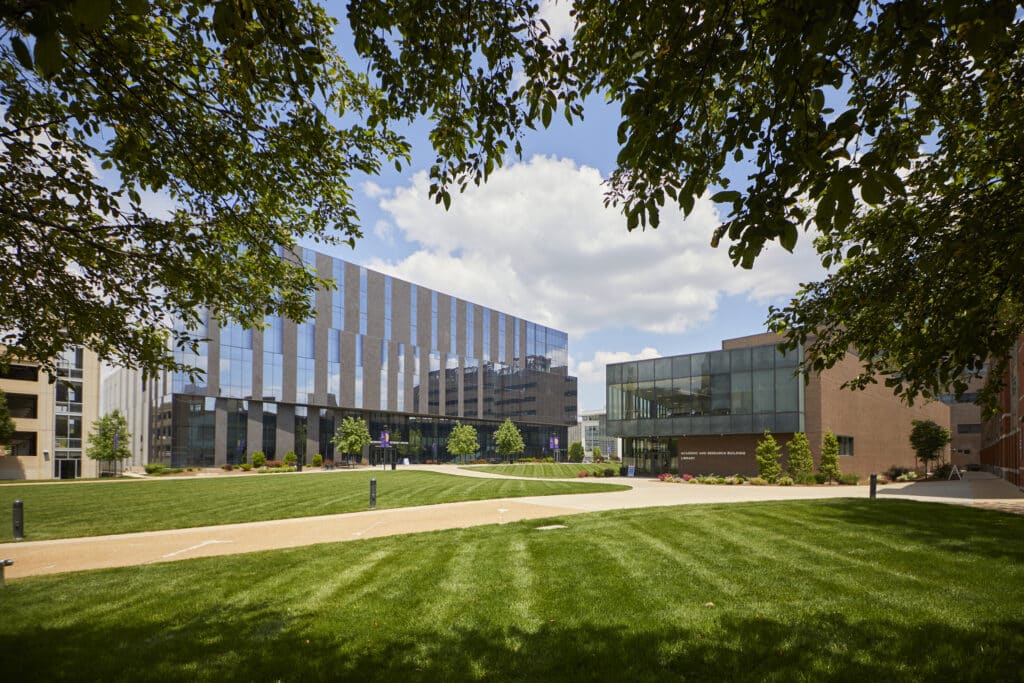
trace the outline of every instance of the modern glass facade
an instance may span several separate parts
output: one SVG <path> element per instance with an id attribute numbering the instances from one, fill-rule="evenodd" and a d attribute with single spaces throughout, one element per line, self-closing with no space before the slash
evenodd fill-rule
<path id="1" fill-rule="evenodd" d="M 375 438 L 386 425 L 402 456 L 414 461 L 447 461 L 445 440 L 456 419 L 477 427 L 484 458 L 493 455 L 493 432 L 507 416 L 518 423 L 530 456 L 546 455 L 551 435 L 566 443 L 566 429 L 576 419 L 576 379 L 568 375 L 568 336 L 564 333 L 306 249 L 296 255 L 308 266 L 335 279 L 338 288 L 315 293 L 316 318 L 302 323 L 268 316 L 263 329 L 244 330 L 236 326 L 219 327 L 210 315 L 201 333 L 208 337 L 195 354 L 177 349 L 177 359 L 208 371 L 201 381 L 177 374 L 164 377 L 152 393 L 150 459 L 178 465 L 210 466 L 239 461 L 257 449 L 278 459 L 291 449 L 308 460 L 316 452 L 332 457 L 331 435 L 346 415 L 357 415 L 366 419 Z"/>
<path id="2" fill-rule="evenodd" d="M 614 436 L 640 438 L 697 435 L 756 434 L 769 430 L 774 433 L 790 433 L 804 430 L 803 380 L 796 373 L 801 351 L 781 353 L 775 344 L 771 344 L 607 365 L 606 373 L 608 433 Z"/>

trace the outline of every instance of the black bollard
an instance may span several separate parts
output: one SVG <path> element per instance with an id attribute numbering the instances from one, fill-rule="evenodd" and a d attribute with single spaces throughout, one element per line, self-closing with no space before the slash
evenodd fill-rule
<path id="1" fill-rule="evenodd" d="M 370 484 L 370 509 L 375 509 L 376 505 L 377 491 L 376 479 L 371 477 Z"/>
<path id="2" fill-rule="evenodd" d="M 13 503 L 13 535 L 15 540 L 22 540 L 24 537 L 24 520 L 23 501 L 19 500 L 15 500 Z"/>
<path id="3" fill-rule="evenodd" d="M 877 473 L 870 473 L 870 499 L 876 499 L 877 479 Z"/>

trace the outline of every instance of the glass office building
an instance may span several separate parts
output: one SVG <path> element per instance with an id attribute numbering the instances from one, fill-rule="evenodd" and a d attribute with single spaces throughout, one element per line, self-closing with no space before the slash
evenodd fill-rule
<path id="1" fill-rule="evenodd" d="M 482 457 L 494 457 L 493 433 L 506 417 L 513 419 L 523 434 L 527 456 L 546 456 L 552 435 L 565 444 L 567 428 L 576 419 L 576 379 L 568 375 L 568 338 L 566 333 L 309 250 L 298 252 L 306 266 L 335 279 L 338 288 L 315 292 L 316 318 L 302 323 L 268 316 L 263 329 L 246 330 L 236 325 L 220 327 L 211 315 L 200 333 L 208 339 L 194 352 L 175 350 L 176 360 L 207 370 L 204 379 L 194 382 L 183 374 L 166 374 L 149 389 L 149 461 L 175 465 L 211 466 L 239 462 L 257 449 L 278 460 L 290 450 L 309 461 L 314 452 L 331 459 L 335 453 L 330 439 L 343 418 L 350 415 L 365 418 L 374 440 L 386 426 L 400 456 L 418 462 L 449 460 L 444 442 L 457 420 L 477 427 Z"/>
<path id="2" fill-rule="evenodd" d="M 687 438 L 738 435 L 762 435 L 765 430 L 775 433 L 791 433 L 805 430 L 804 380 L 796 373 L 801 351 L 782 353 L 774 343 L 607 365 L 606 374 L 608 435 L 622 437 L 625 462 L 645 471 L 657 471 L 677 466 L 670 463 L 681 457 Z M 703 450 L 704 455 L 741 454 L 726 444 L 718 451 Z"/>

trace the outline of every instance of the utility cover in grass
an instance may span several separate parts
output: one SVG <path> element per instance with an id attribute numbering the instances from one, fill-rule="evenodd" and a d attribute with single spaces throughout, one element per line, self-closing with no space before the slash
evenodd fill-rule
<path id="1" fill-rule="evenodd" d="M 537 527 L 536 530 L 545 531 L 549 530 L 564 529 L 568 527 L 566 525 L 556 524 L 557 525 L 552 525 Z"/>

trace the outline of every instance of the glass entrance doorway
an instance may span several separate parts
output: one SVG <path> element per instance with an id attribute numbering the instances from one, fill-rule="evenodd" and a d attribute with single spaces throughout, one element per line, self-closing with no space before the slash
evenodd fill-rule
<path id="1" fill-rule="evenodd" d="M 61 479 L 74 479 L 80 477 L 80 459 L 76 458 L 72 459 L 54 459 L 54 478 Z"/>

